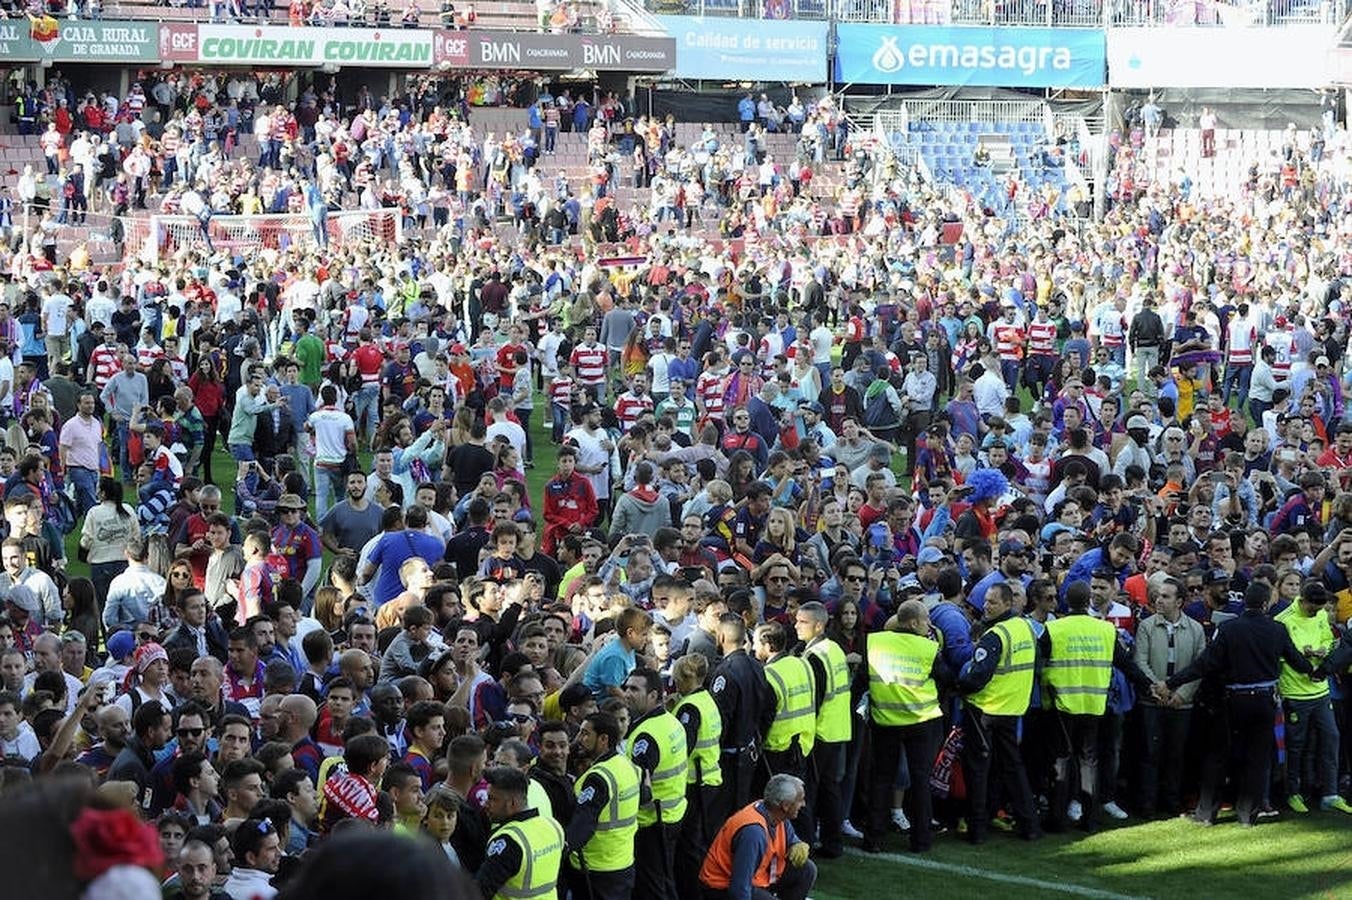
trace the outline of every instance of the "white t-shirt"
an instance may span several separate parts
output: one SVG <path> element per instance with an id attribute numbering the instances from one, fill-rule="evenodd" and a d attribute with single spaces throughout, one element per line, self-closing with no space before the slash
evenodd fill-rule
<path id="1" fill-rule="evenodd" d="M 524 429 L 518 424 L 509 420 L 496 421 L 486 429 L 486 445 L 491 445 L 495 438 L 500 435 L 506 438 L 516 450 L 520 459 L 525 461 L 525 445 L 526 437 Z"/>
<path id="2" fill-rule="evenodd" d="M 308 423 L 314 432 L 316 449 L 315 458 L 317 462 L 328 463 L 340 463 L 346 458 L 347 450 L 346 436 L 355 432 L 354 422 L 341 408 L 325 407 L 317 410 L 309 416 Z"/>
<path id="3" fill-rule="evenodd" d="M 13 388 L 14 382 L 14 366 L 11 360 L 6 356 L 0 356 L 0 385 L 6 385 L 4 396 L 0 398 L 0 408 L 13 411 L 14 392 Z"/>
<path id="4" fill-rule="evenodd" d="M 56 337 L 65 336 L 69 328 L 68 315 L 71 302 L 69 297 L 64 294 L 55 294 L 44 301 L 42 312 L 47 320 L 47 334 Z"/>

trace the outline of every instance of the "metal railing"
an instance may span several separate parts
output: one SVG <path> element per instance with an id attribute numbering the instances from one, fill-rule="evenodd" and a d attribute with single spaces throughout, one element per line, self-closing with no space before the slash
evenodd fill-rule
<path id="1" fill-rule="evenodd" d="M 1278 26 L 1292 24 L 1339 24 L 1352 12 L 1352 0 L 1254 0 L 1232 3 L 1209 0 L 643 0 L 646 9 L 653 13 L 773 19 L 830 19 L 842 22 L 941 25 L 949 24 L 978 25 L 1090 27 L 1136 26 L 1169 27 Z"/>
<path id="2" fill-rule="evenodd" d="M 1350 6 L 1349 0 L 1253 0 L 1249 2 L 1228 3 L 1211 0 L 1113 0 L 1107 25 L 1112 26 L 1211 27 L 1256 27 L 1298 24 L 1338 24 L 1348 16 Z"/>
<path id="3" fill-rule="evenodd" d="M 1016 122 L 1035 122 L 1046 125 L 1046 104 L 1039 101 L 964 101 L 939 100 L 907 100 L 903 106 L 909 123 L 942 122 L 966 122 L 990 124 Z"/>

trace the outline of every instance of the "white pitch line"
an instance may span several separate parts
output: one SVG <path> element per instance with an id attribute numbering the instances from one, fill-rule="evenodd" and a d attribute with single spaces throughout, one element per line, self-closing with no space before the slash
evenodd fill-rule
<path id="1" fill-rule="evenodd" d="M 970 866 L 941 862 L 918 855 L 906 855 L 891 853 L 880 853 L 870 854 L 856 848 L 845 848 L 845 853 L 865 859 L 877 859 L 925 870 L 947 873 L 1001 883 L 1017 885 L 1036 889 L 1098 900 L 1145 900 L 1145 898 L 1060 882 L 1045 881 L 1029 877 L 990 871 Z"/>

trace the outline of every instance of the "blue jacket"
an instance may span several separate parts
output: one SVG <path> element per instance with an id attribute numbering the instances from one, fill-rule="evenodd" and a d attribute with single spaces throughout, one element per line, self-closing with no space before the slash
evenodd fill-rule
<path id="1" fill-rule="evenodd" d="M 749 122 L 754 120 L 755 116 L 756 106 L 753 100 L 749 97 L 743 97 L 738 104 L 738 110 L 739 120 L 743 122 Z"/>

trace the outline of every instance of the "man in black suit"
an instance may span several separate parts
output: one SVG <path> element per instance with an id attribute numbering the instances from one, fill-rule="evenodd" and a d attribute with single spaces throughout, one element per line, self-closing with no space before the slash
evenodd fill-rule
<path id="1" fill-rule="evenodd" d="M 217 617 L 209 611 L 205 594 L 194 589 L 189 591 L 180 598 L 182 612 L 180 622 L 163 641 L 166 650 L 171 651 L 179 647 L 191 648 L 199 657 L 210 655 L 223 663 L 228 659 L 228 635 Z"/>
<path id="2" fill-rule="evenodd" d="M 297 437 L 297 428 L 288 406 L 281 401 L 280 389 L 275 385 L 267 385 L 265 394 L 267 403 L 275 405 L 271 411 L 262 413 L 257 417 L 254 446 L 256 454 L 270 469 L 275 469 L 273 462 L 276 457 L 289 455 Z"/>

